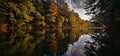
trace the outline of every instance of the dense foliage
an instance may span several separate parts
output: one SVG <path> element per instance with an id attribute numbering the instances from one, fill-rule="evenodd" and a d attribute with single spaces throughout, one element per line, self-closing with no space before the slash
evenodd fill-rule
<path id="1" fill-rule="evenodd" d="M 56 51 L 58 55 L 62 55 L 66 51 L 67 47 L 68 44 L 73 42 L 73 41 L 77 40 L 80 35 L 84 33 L 87 33 L 88 21 L 81 20 L 78 15 L 78 14 L 74 12 L 69 10 L 67 3 L 63 2 L 55 3 L 54 1 L 50 0 L 13 0 L 0 0 L 0 56 L 43 56 L 44 54 L 53 56 Z M 70 30 L 65 30 L 65 29 L 69 29 Z M 53 29 L 55 30 L 50 30 Z"/>
<path id="2" fill-rule="evenodd" d="M 50 27 L 55 28 L 70 27 L 68 28 L 75 27 L 79 27 L 80 25 L 84 25 L 79 23 L 84 22 L 84 21 L 79 18 L 78 14 L 72 11 L 69 11 L 69 9 L 67 3 L 66 3 L 62 1 L 60 5 L 58 4 L 60 3 L 55 3 L 54 1 L 50 0 L 46 1 L 42 0 L 32 0 L 34 1 L 28 0 L 25 1 L 21 0 L 22 1 L 16 0 L 17 1 L 13 0 L 7 1 L 8 0 L 3 1 L 1 0 L 0 3 L 0 21 L 1 29 L 0 27 L 1 32 L 5 32 L 7 31 L 7 27 L 9 27 L 11 29 L 19 29 L 23 30 L 21 29 L 25 30 L 26 28 L 30 30 L 34 28 L 38 28 L 36 27 L 40 28 L 45 27 L 52 28 Z M 87 24 L 87 21 L 86 22 Z"/>
<path id="3" fill-rule="evenodd" d="M 88 12 L 85 14 L 92 14 L 93 15 L 93 19 L 91 20 L 95 20 L 93 21 L 100 23 L 98 24 L 103 24 L 107 27 L 109 28 L 114 27 L 114 26 L 119 28 L 120 24 L 120 15 L 119 17 L 120 11 L 120 5 L 119 4 L 120 0 L 87 0 L 86 3 L 86 7 L 85 8 Z"/>
<path id="4" fill-rule="evenodd" d="M 86 10 L 88 10 L 88 13 L 86 14 L 93 14 L 94 16 L 92 20 L 99 25 L 104 25 L 106 28 L 105 32 L 100 33 L 98 32 L 100 34 L 94 35 L 92 37 L 94 41 L 92 43 L 88 41 L 87 43 L 89 44 L 85 46 L 87 56 L 120 56 L 119 52 L 120 48 L 120 35 L 119 37 L 120 31 L 120 3 L 119 5 L 120 1 L 120 0 L 87 0 L 86 5 L 87 3 Z"/>

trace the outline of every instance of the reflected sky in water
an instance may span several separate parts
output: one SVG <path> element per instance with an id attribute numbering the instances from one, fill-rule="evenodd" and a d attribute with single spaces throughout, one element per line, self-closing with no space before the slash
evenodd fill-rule
<path id="1" fill-rule="evenodd" d="M 92 41 L 91 36 L 89 35 L 81 35 L 81 36 L 78 41 L 73 43 L 74 44 L 69 44 L 68 50 L 67 51 L 65 55 L 63 56 L 87 56 L 83 53 L 85 52 L 84 48 L 85 44 L 85 41 L 89 40 L 87 41 Z"/>

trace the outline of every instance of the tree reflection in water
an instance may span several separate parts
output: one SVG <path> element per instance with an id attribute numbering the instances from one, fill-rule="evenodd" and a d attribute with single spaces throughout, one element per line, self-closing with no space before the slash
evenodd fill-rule
<path id="1" fill-rule="evenodd" d="M 49 55 L 51 56 L 55 55 L 60 56 L 64 54 L 67 50 L 68 46 L 68 44 L 73 43 L 73 42 L 78 40 L 79 36 L 85 32 L 81 32 L 73 29 L 42 29 L 44 28 L 34 29 L 34 28 L 30 30 L 27 30 L 26 32 L 25 28 L 20 28 L 19 30 L 19 27 L 16 31 L 16 29 L 9 29 L 9 31 L 8 32 L 0 33 L 0 56 L 38 56 Z"/>
<path id="2" fill-rule="evenodd" d="M 74 42 L 73 44 L 69 44 L 69 46 L 67 52 L 66 51 L 65 56 L 87 56 L 83 53 L 85 52 L 84 48 L 86 39 L 88 41 L 92 41 L 91 36 L 87 34 L 83 34 L 85 35 L 81 35 L 78 41 Z"/>
<path id="3" fill-rule="evenodd" d="M 119 28 L 114 29 L 112 28 L 113 29 L 109 28 L 110 29 L 107 29 L 105 33 L 103 33 L 96 35 L 97 34 L 93 35 L 92 36 L 91 38 L 95 41 L 93 42 L 87 41 L 86 43 L 88 44 L 84 47 L 86 51 L 87 52 L 85 52 L 87 56 L 120 56 L 119 51 L 120 53 L 120 39 L 119 35 L 120 31 Z"/>

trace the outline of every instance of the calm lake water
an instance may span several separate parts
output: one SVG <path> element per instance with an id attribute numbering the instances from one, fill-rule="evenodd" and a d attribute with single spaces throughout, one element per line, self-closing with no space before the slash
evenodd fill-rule
<path id="1" fill-rule="evenodd" d="M 69 44 L 67 51 L 64 56 L 86 56 L 84 48 L 85 44 L 86 45 L 85 41 L 92 41 L 90 42 L 94 41 L 92 40 L 90 35 L 86 34 L 85 35 L 81 35 L 78 40 L 79 41 L 75 41 L 73 44 Z"/>
<path id="2" fill-rule="evenodd" d="M 111 44 L 107 42 L 106 39 L 108 40 L 112 40 L 111 39 L 107 39 L 107 38 L 103 36 L 107 36 L 106 32 L 101 34 L 96 32 L 100 32 L 98 29 L 98 31 L 96 30 L 92 32 L 85 34 L 87 33 L 80 32 L 76 32 L 70 29 L 38 29 L 36 30 L 25 31 L 20 30 L 14 31 L 9 31 L 5 33 L 1 33 L 0 36 L 0 56 L 93 56 L 102 55 L 102 53 L 104 54 L 103 56 L 108 54 L 109 53 L 108 51 L 110 51 L 112 50 L 107 50 L 112 47 L 108 47 L 107 44 Z M 103 49 L 107 52 L 108 52 L 108 53 L 104 53 L 102 52 L 103 50 Z M 116 43 L 116 45 L 119 45 L 119 43 Z M 103 46 L 107 46 L 106 48 Z M 104 37 L 104 39 L 102 38 Z"/>

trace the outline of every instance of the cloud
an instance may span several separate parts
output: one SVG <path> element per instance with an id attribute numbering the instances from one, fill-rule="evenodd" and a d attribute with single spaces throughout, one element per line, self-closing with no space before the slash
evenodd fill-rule
<path id="1" fill-rule="evenodd" d="M 71 0 L 73 5 L 74 4 L 76 4 L 72 7 L 76 8 L 80 8 L 83 9 L 85 5 L 85 1 L 87 0 Z"/>
<path id="2" fill-rule="evenodd" d="M 81 19 L 88 20 L 89 20 L 93 17 L 89 15 L 85 15 L 86 12 L 85 9 L 84 10 L 86 0 L 65 0 L 65 2 L 67 2 L 70 9 L 70 10 L 74 10 L 77 14 L 78 12 L 78 14 Z"/>

